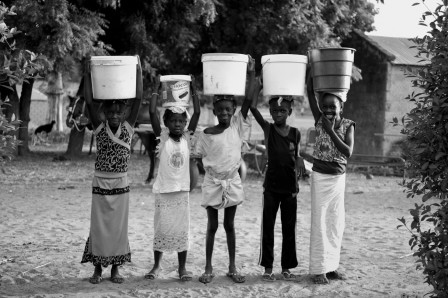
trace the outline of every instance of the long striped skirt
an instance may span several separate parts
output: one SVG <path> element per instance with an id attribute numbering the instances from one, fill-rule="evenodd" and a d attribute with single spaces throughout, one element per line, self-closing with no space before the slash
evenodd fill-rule
<path id="1" fill-rule="evenodd" d="M 131 255 L 128 238 L 129 189 L 128 179 L 126 175 L 116 178 L 94 177 L 93 182 L 90 233 L 85 248 L 81 263 L 92 262 L 94 266 L 101 265 L 105 267 L 109 265 L 122 265 L 123 263 L 131 261 Z"/>

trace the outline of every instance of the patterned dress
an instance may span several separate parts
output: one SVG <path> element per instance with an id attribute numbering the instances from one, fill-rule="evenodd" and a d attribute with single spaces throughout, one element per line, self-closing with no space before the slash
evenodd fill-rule
<path id="1" fill-rule="evenodd" d="M 115 134 L 111 130 L 107 122 L 101 124 L 95 131 L 97 146 L 97 152 L 93 182 L 90 233 L 85 248 L 81 263 L 92 262 L 94 266 L 101 265 L 105 267 L 109 265 L 122 265 L 123 263 L 131 261 L 131 255 L 128 238 L 129 186 L 127 174 L 128 164 L 130 157 L 130 147 L 133 131 L 132 127 L 126 122 L 120 125 Z"/>

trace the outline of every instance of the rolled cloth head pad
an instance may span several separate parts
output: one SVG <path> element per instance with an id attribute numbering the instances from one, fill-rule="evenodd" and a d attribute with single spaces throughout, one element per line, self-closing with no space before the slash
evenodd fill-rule
<path id="1" fill-rule="evenodd" d="M 324 92 L 320 92 L 320 99 L 322 99 L 325 94 L 331 94 L 337 97 L 344 103 L 347 101 L 347 95 L 348 91 L 322 91 Z"/>
<path id="2" fill-rule="evenodd" d="M 291 96 L 274 96 L 276 97 L 272 97 L 269 101 L 270 104 L 272 101 L 276 101 L 278 106 L 280 106 L 282 102 L 283 101 L 287 101 L 292 103 L 293 99 Z"/>
<path id="3" fill-rule="evenodd" d="M 190 116 L 186 107 L 182 106 L 171 106 L 166 108 L 170 110 L 174 113 L 181 114 L 186 113 L 187 117 L 187 119 L 190 119 Z"/>
<path id="4" fill-rule="evenodd" d="M 234 96 L 232 95 L 215 95 L 213 99 L 213 102 L 217 102 L 223 100 L 225 100 L 236 101 Z"/>

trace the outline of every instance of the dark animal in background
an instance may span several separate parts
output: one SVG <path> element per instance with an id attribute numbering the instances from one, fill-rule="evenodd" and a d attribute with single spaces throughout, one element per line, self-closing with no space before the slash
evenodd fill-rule
<path id="1" fill-rule="evenodd" d="M 56 122 L 54 120 L 50 123 L 43 125 L 40 126 L 36 128 L 35 133 L 34 131 L 35 135 L 36 135 L 43 132 L 47 133 L 47 134 L 51 132 L 53 128 L 53 127 Z"/>
<path id="2" fill-rule="evenodd" d="M 39 126 L 35 129 L 33 139 L 32 137 L 32 141 L 33 145 L 36 145 L 42 143 L 46 144 L 47 141 L 43 138 L 52 131 L 53 127 L 56 122 L 53 120 L 52 122 L 44 125 Z M 43 133 L 45 136 L 43 137 L 42 138 Z"/>

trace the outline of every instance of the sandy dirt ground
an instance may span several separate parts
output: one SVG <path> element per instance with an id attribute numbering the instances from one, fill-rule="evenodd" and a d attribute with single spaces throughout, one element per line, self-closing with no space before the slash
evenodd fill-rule
<path id="1" fill-rule="evenodd" d="M 129 236 L 132 253 L 132 262 L 123 266 L 121 272 L 126 278 L 125 283 L 119 285 L 110 282 L 110 267 L 104 271 L 104 280 L 98 285 L 89 284 L 88 278 L 93 272 L 93 265 L 80 263 L 89 230 L 91 198 L 91 184 L 94 162 L 94 156 L 85 156 L 78 160 L 66 161 L 52 161 L 55 154 L 46 152 L 13 161 L 0 168 L 0 297 L 258 297 L 421 297 L 431 289 L 424 283 L 422 273 L 415 269 L 416 265 L 408 245 L 409 233 L 403 229 L 397 229 L 398 217 L 410 217 L 407 211 L 418 199 L 407 199 L 397 177 L 375 177 L 370 181 L 362 174 L 348 173 L 346 193 L 346 224 L 340 266 L 350 279 L 343 281 L 333 281 L 328 285 L 314 285 L 308 272 L 310 220 L 310 187 L 306 181 L 301 182 L 301 191 L 298 198 L 297 247 L 299 265 L 293 272 L 301 276 L 295 281 L 283 281 L 280 275 L 281 223 L 277 222 L 275 244 L 275 271 L 278 281 L 265 283 L 261 278 L 263 268 L 257 265 L 258 260 L 262 203 L 262 178 L 250 173 L 244 184 L 247 195 L 244 205 L 238 208 L 236 217 L 237 249 L 237 263 L 239 270 L 248 277 L 245 284 L 235 284 L 226 276 L 228 261 L 224 229 L 220 226 L 216 238 L 214 257 L 215 278 L 211 284 L 204 285 L 197 280 L 205 266 L 205 251 L 206 211 L 200 206 L 201 191 L 199 186 L 191 192 L 191 244 L 186 267 L 195 274 L 192 282 L 179 282 L 177 271 L 177 254 L 164 254 L 163 271 L 157 280 L 149 281 L 143 277 L 153 263 L 152 248 L 154 201 L 150 186 L 143 183 L 148 171 L 148 157 L 137 153 L 133 154 L 130 166 L 131 193 L 129 221 Z"/>

